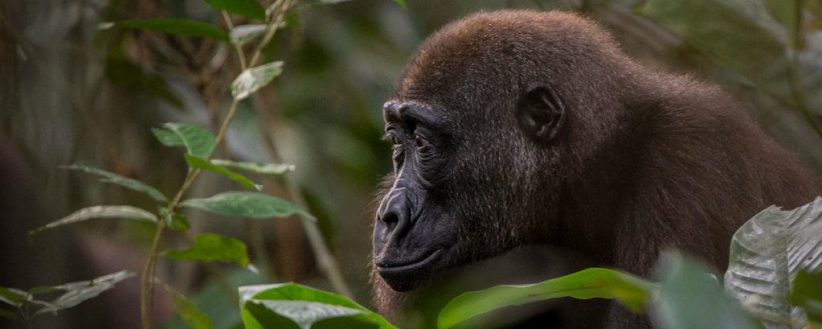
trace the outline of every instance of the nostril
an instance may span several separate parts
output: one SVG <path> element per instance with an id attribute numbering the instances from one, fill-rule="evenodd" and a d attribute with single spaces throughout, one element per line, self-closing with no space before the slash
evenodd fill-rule
<path id="1" fill-rule="evenodd" d="M 380 218 L 380 219 L 386 226 L 386 232 L 392 232 L 395 228 L 397 224 L 399 221 L 399 216 L 394 212 L 389 212 Z"/>

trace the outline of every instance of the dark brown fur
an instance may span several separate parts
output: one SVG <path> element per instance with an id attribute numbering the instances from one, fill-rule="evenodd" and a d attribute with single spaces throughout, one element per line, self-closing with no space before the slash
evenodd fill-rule
<path id="1" fill-rule="evenodd" d="M 596 266 L 615 267 L 646 277 L 663 249 L 676 248 L 703 259 L 720 270 L 726 268 L 730 236 L 747 219 L 770 204 L 791 208 L 810 201 L 817 191 L 813 176 L 789 153 L 768 137 L 733 99 L 715 87 L 690 78 L 644 69 L 623 54 L 606 32 L 579 16 L 558 12 L 503 11 L 477 14 L 444 27 L 421 46 L 401 78 L 392 99 L 436 105 L 451 130 L 463 136 L 455 147 L 463 156 L 448 161 L 449 173 L 462 185 L 443 188 L 441 202 L 466 219 L 482 214 L 485 220 L 460 224 L 460 240 L 465 240 L 449 259 L 452 267 L 492 257 L 520 245 L 547 243 L 573 250 L 590 259 Z M 517 130 L 510 105 L 534 82 L 549 84 L 567 105 L 567 118 L 558 141 L 548 146 L 536 146 Z M 584 317 L 587 322 L 563 323 L 564 328 L 628 328 L 649 327 L 647 320 L 629 314 L 618 307 L 611 307 L 602 314 Z M 396 292 L 374 274 L 375 303 L 383 314 L 401 310 L 405 293 Z"/>

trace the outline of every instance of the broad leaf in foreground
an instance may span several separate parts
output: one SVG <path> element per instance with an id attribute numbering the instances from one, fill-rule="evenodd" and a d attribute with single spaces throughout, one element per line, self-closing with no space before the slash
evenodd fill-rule
<path id="1" fill-rule="evenodd" d="M 256 91 L 270 83 L 273 79 L 282 73 L 283 61 L 277 61 L 244 70 L 231 84 L 231 92 L 233 97 L 237 100 L 241 100 L 247 98 Z"/>
<path id="2" fill-rule="evenodd" d="M 33 238 L 33 236 L 44 230 L 97 218 L 107 218 L 130 219 L 152 222 L 158 221 L 155 215 L 142 209 L 126 205 L 120 205 L 118 206 L 94 206 L 81 209 L 65 217 L 29 232 L 29 238 Z"/>
<path id="3" fill-rule="evenodd" d="M 801 307 L 808 316 L 808 320 L 814 323 L 818 326 L 822 325 L 822 272 L 810 273 L 802 271 L 798 274 L 794 281 L 791 296 L 791 304 Z M 817 328 L 813 326 L 811 328 Z"/>
<path id="4" fill-rule="evenodd" d="M 631 275 L 616 271 L 602 268 L 590 268 L 561 277 L 534 284 L 518 285 L 502 285 L 479 291 L 462 294 L 449 302 L 438 315 L 438 328 L 450 328 L 473 317 L 507 306 L 518 305 L 544 300 L 563 297 L 570 297 L 580 299 L 605 298 L 616 299 L 632 311 L 639 312 L 643 310 L 655 288 L 653 284 Z"/>
<path id="5" fill-rule="evenodd" d="M 211 38 L 220 41 L 229 42 L 229 37 L 225 32 L 214 26 L 203 22 L 185 19 L 162 18 L 164 19 L 133 20 L 121 21 L 114 23 L 121 27 L 160 32 L 184 36 Z"/>
<path id="6" fill-rule="evenodd" d="M 87 165 L 79 164 L 74 164 L 69 166 L 64 166 L 63 168 L 80 171 L 104 177 L 101 181 L 122 186 L 135 191 L 145 193 L 157 201 L 162 202 L 169 202 L 165 195 L 155 188 L 137 180 L 129 178 Z"/>
<path id="7" fill-rule="evenodd" d="M 652 315 L 662 328 L 673 329 L 710 328 L 725 329 L 752 329 L 761 327 L 750 316 L 735 299 L 725 294 L 719 281 L 705 266 L 677 254 L 665 254 L 657 268 L 657 275 L 661 281 L 659 285 L 660 289 L 653 304 Z"/>
<path id="8" fill-rule="evenodd" d="M 189 166 L 193 168 L 201 169 L 221 175 L 245 187 L 257 190 L 261 190 L 262 186 L 255 183 L 241 174 L 228 169 L 222 166 L 216 165 L 202 158 L 188 154 L 186 154 L 185 158 Z"/>
<path id="9" fill-rule="evenodd" d="M 101 293 L 111 289 L 118 283 L 134 276 L 134 273 L 125 271 L 118 272 L 103 276 L 90 281 L 83 281 L 68 283 L 52 287 L 49 289 L 66 291 L 62 295 L 50 302 L 44 307 L 34 314 L 40 314 L 44 312 L 54 312 L 75 306 L 87 300 L 95 297 Z"/>
<path id="10" fill-rule="evenodd" d="M 193 125 L 176 123 L 165 123 L 162 129 L 151 129 L 155 136 L 161 143 L 167 146 L 184 146 L 189 154 L 200 158 L 207 159 L 216 147 L 215 139 L 211 132 L 204 128 Z"/>
<path id="11" fill-rule="evenodd" d="M 321 321 L 336 321 L 334 327 L 346 327 L 350 328 L 369 327 L 374 327 L 386 329 L 395 327 L 382 317 L 375 313 L 343 296 L 291 283 L 284 284 L 249 286 L 240 287 L 240 299 L 243 323 L 247 329 L 257 329 L 275 327 L 281 327 L 291 322 L 304 329 L 310 328 L 314 324 Z"/>
<path id="12" fill-rule="evenodd" d="M 263 175 L 282 175 L 295 170 L 295 166 L 291 164 L 272 164 L 249 162 L 237 162 L 219 159 L 214 159 L 210 161 L 212 164 L 228 168 L 236 169 L 250 172 Z"/>
<path id="13" fill-rule="evenodd" d="M 225 216 L 234 217 L 244 217 L 260 219 L 284 217 L 296 214 L 311 220 L 315 218 L 299 207 L 283 199 L 263 193 L 255 192 L 225 192 L 207 198 L 195 199 L 190 199 L 185 201 L 180 204 L 181 207 L 197 208 Z"/>
<path id="14" fill-rule="evenodd" d="M 805 316 L 799 307 L 791 305 L 789 301 L 791 282 L 799 271 L 822 271 L 822 203 L 822 198 L 818 198 L 812 202 L 790 211 L 783 211 L 773 206 L 764 210 L 752 218 L 735 233 L 731 243 L 729 268 L 725 274 L 725 288 L 769 328 L 790 328 L 789 322 L 801 327 L 805 320 Z"/>
<path id="15" fill-rule="evenodd" d="M 200 234 L 195 237 L 195 243 L 187 249 L 183 250 L 173 250 L 165 251 L 163 255 L 172 259 L 189 261 L 206 262 L 218 261 L 235 263 L 242 267 L 247 267 L 250 263 L 247 251 L 247 246 L 240 240 L 230 237 L 217 234 Z"/>

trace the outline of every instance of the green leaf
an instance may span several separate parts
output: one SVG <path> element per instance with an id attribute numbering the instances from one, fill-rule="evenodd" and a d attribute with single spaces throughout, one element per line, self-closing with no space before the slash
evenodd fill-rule
<path id="1" fill-rule="evenodd" d="M 450 328 L 473 317 L 507 306 L 518 305 L 549 299 L 564 297 L 570 297 L 580 299 L 603 298 L 616 299 L 629 309 L 635 312 L 640 312 L 648 302 L 655 288 L 653 284 L 631 275 L 612 270 L 601 268 L 590 268 L 561 277 L 534 284 L 518 285 L 502 285 L 479 291 L 465 293 L 450 301 L 441 311 L 438 318 L 438 328 Z"/>
<path id="2" fill-rule="evenodd" d="M 223 10 L 249 18 L 264 20 L 266 19 L 265 10 L 257 1 L 253 0 L 204 0 L 208 5 L 218 10 Z"/>
<path id="3" fill-rule="evenodd" d="M 224 192 L 208 198 L 192 199 L 187 200 L 181 203 L 180 206 L 200 209 L 225 216 L 234 217 L 244 217 L 261 219 L 270 218 L 284 217 L 296 214 L 308 219 L 313 219 L 315 218 L 297 206 L 283 199 L 262 193 L 254 192 Z"/>
<path id="4" fill-rule="evenodd" d="M 153 222 L 157 221 L 156 216 L 151 213 L 136 207 L 123 205 L 119 206 L 94 206 L 81 209 L 65 217 L 29 232 L 30 239 L 40 232 L 44 230 L 97 218 L 109 218 L 132 219 Z"/>
<path id="5" fill-rule="evenodd" d="M 405 0 L 394 0 L 394 2 L 398 4 L 400 6 L 405 9 L 407 9 L 407 5 Z"/>
<path id="6" fill-rule="evenodd" d="M 196 168 L 206 170 L 226 177 L 236 182 L 245 187 L 258 190 L 258 191 L 262 189 L 261 185 L 256 184 L 251 180 L 240 174 L 220 166 L 214 164 L 202 158 L 187 154 L 186 153 L 185 158 L 188 164 L 192 168 Z"/>
<path id="7" fill-rule="evenodd" d="M 804 322 L 802 311 L 796 306 L 792 306 L 789 300 L 791 281 L 800 271 L 816 272 L 822 269 L 822 233 L 822 198 L 817 198 L 813 202 L 790 211 L 783 211 L 773 205 L 753 217 L 736 232 L 731 241 L 729 266 L 725 276 L 725 288 L 740 301 L 756 317 L 763 320 L 769 327 L 791 322 Z"/>
<path id="8" fill-rule="evenodd" d="M 244 45 L 249 42 L 262 35 L 266 32 L 267 26 L 263 24 L 251 24 L 249 25 L 243 25 L 235 26 L 230 32 L 230 38 L 232 43 L 240 46 Z"/>
<path id="9" fill-rule="evenodd" d="M 269 328 L 274 323 L 282 324 L 277 319 L 283 317 L 303 328 L 309 328 L 314 324 L 320 321 L 350 321 L 345 323 L 349 326 L 339 325 L 343 322 L 331 327 L 347 327 L 354 328 L 372 326 L 376 326 L 380 328 L 396 328 L 379 315 L 341 295 L 331 293 L 292 283 L 284 284 L 247 286 L 239 288 L 241 306 L 243 310 L 242 318 L 247 328 Z"/>
<path id="10" fill-rule="evenodd" d="M 732 328 L 737 329 L 760 328 L 758 324 L 749 316 L 738 302 L 726 294 L 716 276 L 710 273 L 707 267 L 692 260 L 687 259 L 677 254 L 666 254 L 657 269 L 657 273 L 661 280 L 659 292 L 655 300 L 652 314 L 661 327 L 669 329 L 712 328 Z"/>
<path id="11" fill-rule="evenodd" d="M 75 306 L 89 299 L 93 298 L 106 291 L 112 288 L 118 283 L 134 276 L 134 273 L 126 271 L 122 271 L 99 277 L 90 281 L 83 281 L 68 283 L 52 287 L 53 289 L 66 291 L 65 293 L 49 303 L 45 303 L 47 306 L 37 311 L 35 314 L 40 314 L 46 312 L 54 312 Z"/>
<path id="12" fill-rule="evenodd" d="M 172 259 L 201 262 L 211 262 L 215 261 L 226 262 L 233 262 L 242 267 L 247 267 L 250 263 L 248 256 L 246 245 L 241 241 L 237 239 L 217 234 L 200 234 L 195 237 L 195 243 L 187 249 L 183 250 L 170 250 L 163 252 L 163 255 Z"/>
<path id="13" fill-rule="evenodd" d="M 187 218 L 183 215 L 175 212 L 175 213 L 170 212 L 167 208 L 163 207 L 159 209 L 159 213 L 163 219 L 167 227 L 171 228 L 173 230 L 182 232 L 186 232 L 190 229 L 191 225 Z"/>
<path id="14" fill-rule="evenodd" d="M 203 22 L 185 19 L 163 18 L 161 19 L 135 20 L 129 20 L 116 22 L 116 25 L 126 28 L 130 28 L 143 30 L 160 32 L 170 34 L 185 36 L 209 38 L 225 42 L 229 42 L 229 37 L 225 32 L 214 26 Z"/>
<path id="15" fill-rule="evenodd" d="M 168 202 L 168 199 L 160 191 L 153 187 L 134 179 L 129 178 L 87 165 L 79 164 L 75 164 L 68 166 L 64 166 L 63 168 L 82 171 L 88 173 L 104 177 L 103 182 L 119 185 L 135 191 L 145 193 L 154 199 L 159 202 Z"/>
<path id="16" fill-rule="evenodd" d="M 24 293 L 2 287 L 0 287 L 0 302 L 16 307 L 20 307 L 25 301 L 30 298 Z"/>
<path id="17" fill-rule="evenodd" d="M 235 162 L 227 160 L 214 159 L 210 162 L 215 165 L 252 172 L 253 173 L 264 175 L 282 175 L 288 172 L 294 171 L 295 169 L 294 165 L 290 164 L 266 164 L 250 162 Z"/>
<path id="18" fill-rule="evenodd" d="M 802 271 L 798 273 L 793 282 L 793 287 L 790 299 L 792 305 L 801 307 L 807 315 L 810 321 L 822 324 L 822 272 L 812 273 Z"/>
<path id="19" fill-rule="evenodd" d="M 232 96 L 237 100 L 241 100 L 246 98 L 256 91 L 268 84 L 276 77 L 282 73 L 283 61 L 277 61 L 245 70 L 232 82 L 231 89 Z"/>
<path id="20" fill-rule="evenodd" d="M 0 317 L 12 319 L 16 319 L 17 317 L 18 316 L 14 313 L 10 311 L 2 309 L 0 309 Z"/>
<path id="21" fill-rule="evenodd" d="M 175 306 L 177 313 L 183 321 L 189 328 L 196 329 L 212 329 L 213 326 L 212 322 L 207 315 L 203 312 L 186 297 L 178 292 L 174 291 L 169 287 L 165 286 L 166 290 L 172 296 L 172 300 Z"/>
<path id="22" fill-rule="evenodd" d="M 167 123 L 163 125 L 164 129 L 151 129 L 158 140 L 163 144 L 167 146 L 185 146 L 187 153 L 204 159 L 208 158 L 216 147 L 214 136 L 206 129 L 193 125 L 174 123 Z"/>

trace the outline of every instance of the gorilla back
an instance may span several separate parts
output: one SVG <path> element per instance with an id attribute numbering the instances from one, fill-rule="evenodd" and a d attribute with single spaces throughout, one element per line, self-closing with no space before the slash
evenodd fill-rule
<path id="1" fill-rule="evenodd" d="M 715 87 L 681 76 L 646 69 L 624 55 L 606 32 L 582 17 L 560 12 L 503 11 L 477 14 L 446 26 L 426 40 L 410 61 L 384 110 L 386 135 L 394 144 L 394 172 L 388 176 L 374 224 L 373 274 L 376 304 L 383 313 L 395 313 L 408 294 L 454 269 L 502 254 L 517 247 L 548 244 L 574 251 L 598 266 L 616 267 L 645 277 L 663 249 L 676 248 L 703 259 L 720 270 L 726 267 L 730 236 L 750 216 L 771 204 L 793 207 L 810 201 L 816 193 L 815 181 L 796 159 L 765 134 L 735 101 Z M 650 327 L 646 319 L 629 314 L 615 305 L 576 320 L 560 317 L 561 328 L 627 328 Z"/>

